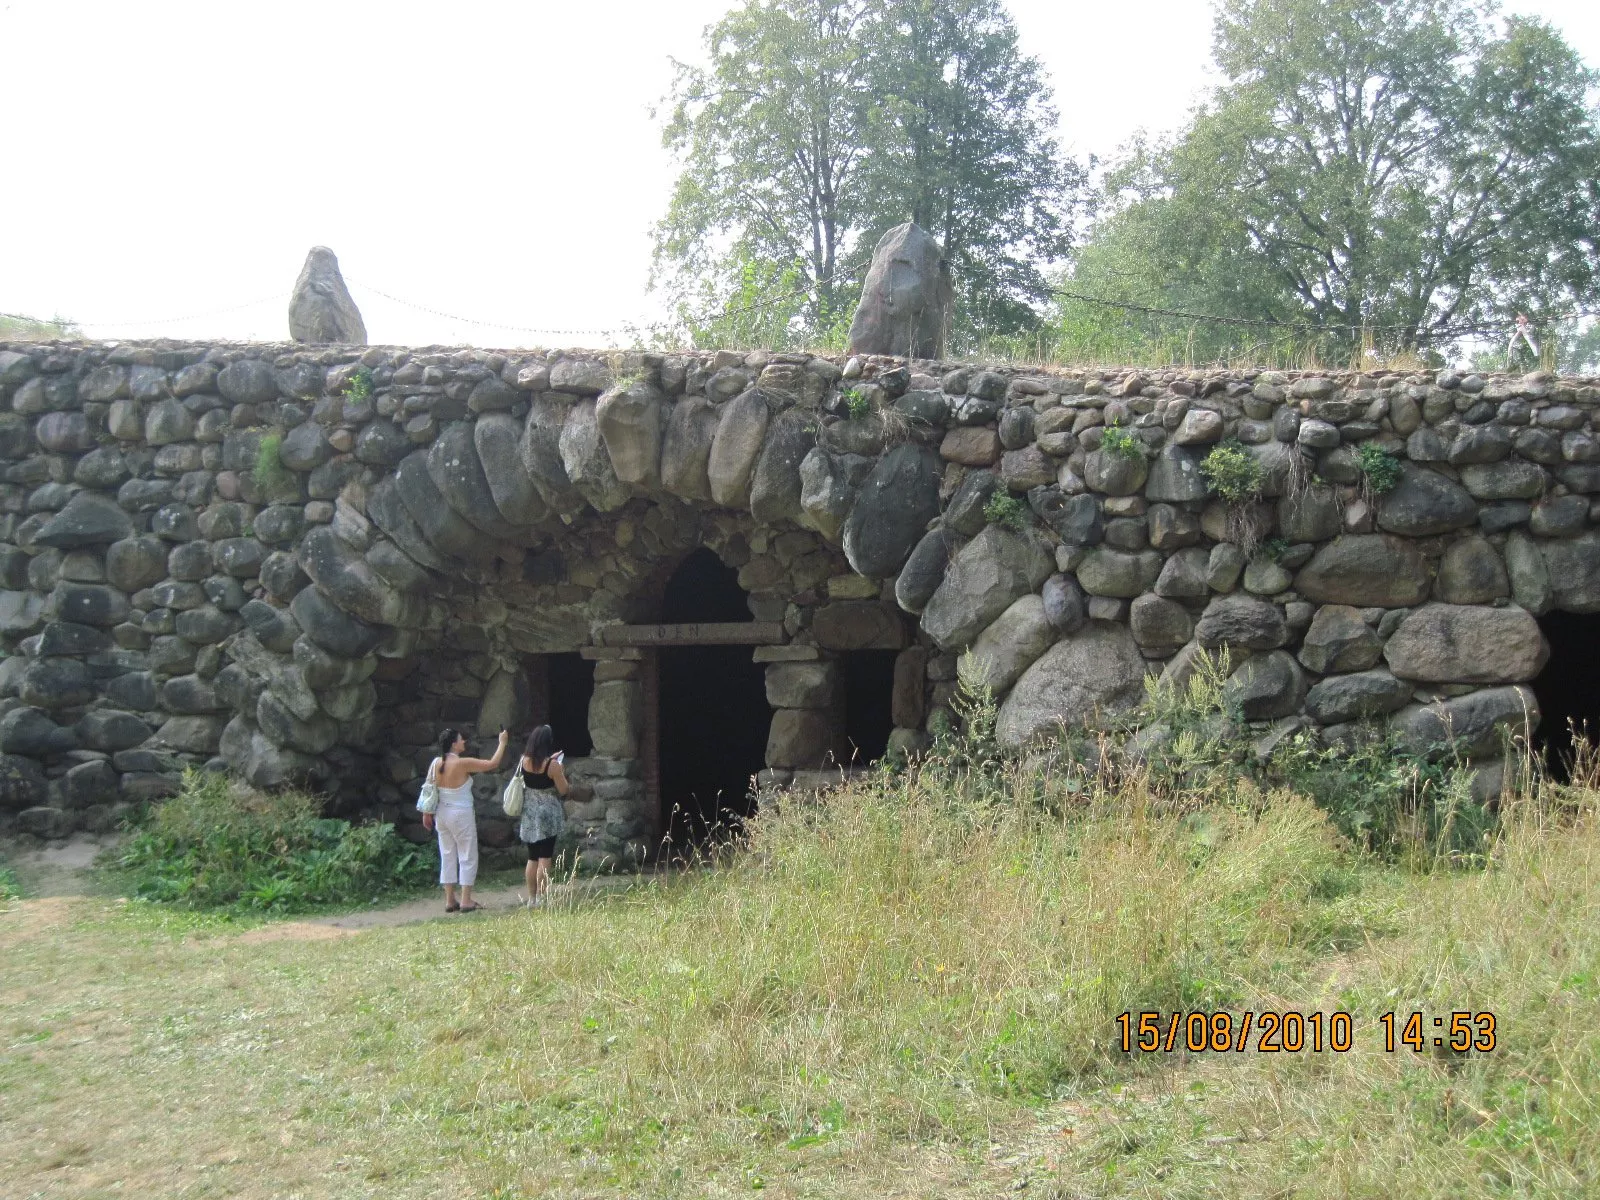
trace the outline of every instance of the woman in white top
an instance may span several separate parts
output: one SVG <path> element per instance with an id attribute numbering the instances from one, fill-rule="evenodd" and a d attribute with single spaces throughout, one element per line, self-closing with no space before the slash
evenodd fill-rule
<path id="1" fill-rule="evenodd" d="M 436 814 L 423 814 L 424 828 L 436 826 L 441 859 L 440 881 L 445 890 L 446 912 L 473 912 L 480 908 L 472 898 L 478 864 L 478 842 L 472 795 L 471 775 L 498 769 L 506 750 L 509 734 L 502 729 L 495 755 L 488 760 L 462 757 L 467 741 L 454 729 L 445 729 L 439 741 L 441 756 L 430 763 L 430 772 L 438 789 L 439 801 Z M 458 882 L 461 890 L 459 903 L 456 895 Z"/>

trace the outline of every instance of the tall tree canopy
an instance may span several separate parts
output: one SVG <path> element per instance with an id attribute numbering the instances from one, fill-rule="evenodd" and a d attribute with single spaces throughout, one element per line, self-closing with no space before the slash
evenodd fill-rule
<path id="1" fill-rule="evenodd" d="M 815 337 L 846 325 L 870 252 L 884 229 L 913 218 L 945 245 L 960 297 L 955 332 L 1008 332 L 1038 323 L 1034 305 L 1050 295 L 1043 268 L 1067 251 L 1070 208 L 1081 174 L 1061 158 L 1051 132 L 1056 119 L 1040 64 L 1020 52 L 1014 26 L 999 0 L 750 0 L 707 31 L 708 67 L 680 66 L 663 139 L 682 165 L 667 214 L 656 230 L 656 268 L 677 292 L 684 321 L 711 339 Z"/>
<path id="2" fill-rule="evenodd" d="M 1598 78 L 1550 26 L 1519 17 L 1494 25 L 1494 4 L 1472 0 L 1219 0 L 1214 55 L 1226 81 L 1175 140 L 1134 153 L 1108 178 L 1105 213 L 1076 262 L 1067 291 L 1211 314 L 1336 327 L 1349 344 L 1369 335 L 1390 346 L 1439 347 L 1473 328 L 1503 326 L 1519 311 L 1546 323 L 1595 297 L 1600 279 L 1600 131 L 1590 93 Z M 1065 333 L 1090 341 L 1132 323 L 1170 338 L 1184 322 L 1137 320 L 1068 299 L 1063 315 Z M 1192 334 L 1202 352 L 1243 344 L 1240 330 L 1199 323 Z"/>

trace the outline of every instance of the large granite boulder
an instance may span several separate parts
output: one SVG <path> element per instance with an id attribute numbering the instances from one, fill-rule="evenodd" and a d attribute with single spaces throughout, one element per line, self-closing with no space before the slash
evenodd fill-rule
<path id="1" fill-rule="evenodd" d="M 441 555 L 483 565 L 493 562 L 496 556 L 492 540 L 466 521 L 447 501 L 429 470 L 428 451 L 418 450 L 401 462 L 394 476 L 404 507 L 429 544 Z"/>
<path id="2" fill-rule="evenodd" d="M 708 470 L 711 449 L 721 416 L 719 410 L 703 396 L 689 396 L 681 399 L 673 406 L 666 425 L 661 454 L 661 483 L 664 490 L 684 500 L 707 501 L 712 499 Z"/>
<path id="3" fill-rule="evenodd" d="M 1077 633 L 1053 645 L 1024 672 L 999 710 L 996 733 L 1003 746 L 1016 747 L 1063 728 L 1070 728 L 1136 707 L 1144 697 L 1145 663 L 1129 630 L 1120 624 L 1091 622 Z"/>
<path id="4" fill-rule="evenodd" d="M 309 586 L 298 592 L 290 605 L 290 611 L 299 627 L 312 642 L 332 654 L 346 659 L 359 659 L 373 652 L 385 639 L 388 631 L 360 619 L 343 610 L 317 586 Z"/>
<path id="5" fill-rule="evenodd" d="M 1238 594 L 1216 597 L 1207 606 L 1196 628 L 1196 639 L 1201 646 L 1209 649 L 1223 646 L 1253 650 L 1272 650 L 1284 645 L 1288 638 L 1288 631 L 1283 609 L 1272 603 L 1249 595 Z"/>
<path id="6" fill-rule="evenodd" d="M 1548 659 L 1549 648 L 1533 616 L 1521 608 L 1431 603 L 1416 610 L 1403 620 L 1384 646 L 1384 659 L 1398 678 L 1431 683 L 1514 683 L 1533 679 Z"/>
<path id="7" fill-rule="evenodd" d="M 1386 532 L 1416 537 L 1445 533 L 1474 524 L 1477 520 L 1477 503 L 1466 490 L 1439 472 L 1407 462 L 1402 462 L 1400 482 L 1379 501 L 1377 523 Z"/>
<path id="8" fill-rule="evenodd" d="M 290 336 L 293 341 L 304 343 L 332 343 L 362 345 L 367 344 L 367 334 L 360 314 L 345 285 L 334 253 L 328 247 L 314 246 L 309 252 L 292 291 L 288 313 Z"/>
<path id="9" fill-rule="evenodd" d="M 108 497 L 90 491 L 79 491 L 33 536 L 38 545 L 63 549 L 114 543 L 134 533 L 133 523 L 121 506 Z"/>
<path id="10" fill-rule="evenodd" d="M 758 389 L 750 389 L 737 396 L 723 407 L 708 459 L 707 470 L 713 501 L 725 508 L 744 509 L 748 502 L 750 479 L 761 452 L 774 408 L 767 394 Z"/>
<path id="11" fill-rule="evenodd" d="M 820 445 L 807 452 L 799 467 L 801 487 L 800 499 L 801 511 L 798 523 L 819 533 L 831 543 L 838 544 L 846 520 L 864 483 L 876 464 L 874 459 L 862 455 L 831 452 Z"/>
<path id="12" fill-rule="evenodd" d="M 519 448 L 527 471 L 547 505 L 557 514 L 575 514 L 584 507 L 584 497 L 574 486 L 565 467 L 560 441 L 573 402 L 569 397 L 554 393 L 541 393 L 531 398 Z"/>
<path id="13" fill-rule="evenodd" d="M 1505 564 L 1491 543 L 1483 536 L 1466 536 L 1452 542 L 1442 558 L 1435 585 L 1435 598 L 1450 604 L 1484 604 L 1510 595 L 1510 583 Z"/>
<path id="14" fill-rule="evenodd" d="M 851 328 L 849 348 L 851 354 L 875 354 L 927 359 L 942 357 L 953 297 L 949 268 L 940 245 L 916 224 L 908 222 L 888 230 L 877 244 Z"/>
<path id="15" fill-rule="evenodd" d="M 1542 555 L 1555 607 L 1569 612 L 1588 613 L 1600 611 L 1600 531 L 1592 531 L 1573 538 L 1536 542 Z"/>
<path id="16" fill-rule="evenodd" d="M 898 605 L 906 612 L 920 614 L 942 582 L 952 549 L 960 546 L 961 540 L 945 528 L 939 527 L 927 532 L 913 549 L 896 579 L 895 598 Z"/>
<path id="17" fill-rule="evenodd" d="M 995 694 L 1002 694 L 1010 688 L 1029 666 L 1045 652 L 1056 638 L 1047 618 L 1043 601 L 1038 595 L 1029 594 L 1015 601 L 979 635 L 970 652 L 975 666 L 975 682 L 988 687 Z"/>
<path id="18" fill-rule="evenodd" d="M 1274 720 L 1291 715 L 1299 709 L 1307 694 L 1307 680 L 1304 672 L 1292 656 L 1285 650 L 1273 650 L 1268 654 L 1252 656 L 1235 669 L 1224 687 L 1224 701 L 1249 721 Z"/>
<path id="19" fill-rule="evenodd" d="M 1391 719 L 1391 727 L 1402 750 L 1433 759 L 1453 754 L 1477 757 L 1498 757 L 1506 740 L 1530 738 L 1541 717 L 1539 705 L 1531 688 L 1524 686 L 1507 686 L 1483 689 L 1464 696 L 1424 705 L 1412 705 L 1399 710 Z"/>
<path id="20" fill-rule="evenodd" d="M 922 627 L 942 650 L 968 646 L 978 634 L 1020 597 L 1041 585 L 1051 575 L 1053 565 L 1040 546 L 1028 538 L 991 524 L 958 552 L 923 612 Z"/>
<path id="21" fill-rule="evenodd" d="M 1364 671 L 1375 665 L 1381 656 L 1382 644 L 1376 632 L 1366 623 L 1358 609 L 1347 605 L 1324 605 L 1317 610 L 1304 636 L 1299 658 L 1307 668 L 1320 674 L 1332 674 Z"/>
<path id="22" fill-rule="evenodd" d="M 803 486 L 800 471 L 802 463 L 816 445 L 816 416 L 808 410 L 788 409 L 772 422 L 751 477 L 750 490 L 750 511 L 758 523 L 769 526 L 800 517 Z"/>
<path id="23" fill-rule="evenodd" d="M 1084 591 L 1090 595 L 1132 599 L 1151 589 L 1162 572 L 1164 560 L 1160 552 L 1151 550 L 1128 552 L 1101 546 L 1091 551 L 1077 569 L 1077 579 Z"/>
<path id="24" fill-rule="evenodd" d="M 474 422 L 460 421 L 445 425 L 427 453 L 427 465 L 434 484 L 450 506 L 470 524 L 491 538 L 514 545 L 531 546 L 538 543 L 538 533 L 526 526 L 511 525 L 501 517 L 494 494 L 476 450 Z"/>
<path id="25" fill-rule="evenodd" d="M 1346 604 L 1358 607 L 1408 607 L 1421 603 L 1429 594 L 1430 582 L 1426 561 L 1415 545 L 1405 539 L 1380 534 L 1344 535 L 1319 548 L 1295 579 L 1295 588 L 1305 599 L 1318 603 Z"/>
<path id="26" fill-rule="evenodd" d="M 667 421 L 667 401 L 657 386 L 648 379 L 636 378 L 614 386 L 599 397 L 595 411 L 596 421 L 616 476 L 621 483 L 645 491 L 655 491 L 661 484 L 662 433 Z"/>
<path id="27" fill-rule="evenodd" d="M 1311 687 L 1305 698 L 1305 710 L 1312 718 L 1326 725 L 1389 714 L 1398 710 L 1408 703 L 1413 693 L 1413 684 L 1397 678 L 1386 670 L 1379 669 L 1334 676 L 1323 679 Z"/>
<path id="28" fill-rule="evenodd" d="M 853 570 L 869 578 L 890 578 L 900 570 L 930 522 L 939 513 L 940 460 L 931 449 L 908 443 L 897 446 L 882 457 L 867 478 L 843 527 L 843 550 Z"/>
<path id="29" fill-rule="evenodd" d="M 473 425 L 473 443 L 496 508 L 505 523 L 520 530 L 538 524 L 548 516 L 548 507 L 537 489 L 520 452 L 521 429 L 515 418 L 503 413 L 492 413 L 480 417 Z"/>

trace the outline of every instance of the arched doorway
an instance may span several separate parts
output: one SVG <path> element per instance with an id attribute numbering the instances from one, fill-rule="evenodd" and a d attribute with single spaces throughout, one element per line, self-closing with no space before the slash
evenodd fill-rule
<path id="1" fill-rule="evenodd" d="M 771 712 L 766 699 L 763 667 L 753 661 L 749 645 L 665 646 L 659 650 L 659 782 L 661 801 L 661 827 L 667 837 L 666 850 L 673 857 L 732 832 L 754 809 L 749 780 L 763 768 Z M 749 622 L 752 618 L 735 570 L 724 565 L 712 551 L 702 548 L 689 554 L 664 587 L 659 618 L 663 624 Z"/>

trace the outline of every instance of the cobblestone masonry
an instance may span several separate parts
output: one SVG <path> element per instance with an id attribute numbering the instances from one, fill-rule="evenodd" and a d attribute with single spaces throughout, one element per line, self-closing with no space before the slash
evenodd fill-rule
<path id="1" fill-rule="evenodd" d="M 653 620 L 661 586 L 688 551 L 706 545 L 737 570 L 756 620 L 782 623 L 788 643 L 758 648 L 773 709 L 767 780 L 804 782 L 840 744 L 838 654 L 859 649 L 896 649 L 893 746 L 914 749 L 947 713 L 959 654 L 969 646 L 1002 700 L 999 733 L 1014 744 L 1137 702 L 1147 673 L 1182 675 L 1200 647 L 1230 647 L 1235 697 L 1265 737 L 1311 724 L 1333 739 L 1360 717 L 1384 716 L 1419 750 L 1438 747 L 1447 730 L 1494 774 L 1501 734 L 1538 717 L 1528 684 L 1549 654 L 1535 618 L 1549 610 L 1600 612 L 1600 392 L 1594 380 L 1433 374 L 1029 370 L 757 352 L 679 355 L 157 343 L 0 343 L 0 827 L 50 837 L 111 826 L 130 803 L 167 794 L 183 764 L 226 764 L 262 787 L 304 781 L 332 792 L 336 811 L 409 821 L 411 796 L 441 722 L 492 727 L 516 715 L 523 656 L 593 647 L 604 625 Z M 594 755 L 573 764 L 572 825 L 593 857 L 641 855 L 657 834 L 638 763 L 643 701 L 637 651 L 589 649 L 599 660 L 590 718 Z M 1199 465 L 1226 438 L 1262 467 L 1262 500 L 1232 508 L 1211 494 Z M 1399 485 L 1377 498 L 1364 488 L 1358 448 L 1369 442 L 1400 458 Z M 483 780 L 485 841 L 510 840 Z M 1010 524 L 991 521 L 997 492 L 1020 504 Z"/>

